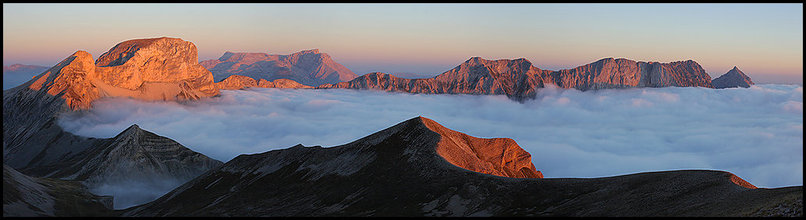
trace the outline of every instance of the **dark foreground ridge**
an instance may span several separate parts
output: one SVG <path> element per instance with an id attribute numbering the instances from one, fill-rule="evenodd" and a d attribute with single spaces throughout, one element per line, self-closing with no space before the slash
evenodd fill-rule
<path id="1" fill-rule="evenodd" d="M 47 178 L 37 178 L 28 176 L 18 172 L 7 165 L 3 165 L 3 217 L 16 217 L 23 216 L 27 217 L 38 216 L 112 216 L 116 215 L 112 210 L 112 197 L 95 195 L 89 192 L 85 186 L 78 182 Z"/>
<path id="2" fill-rule="evenodd" d="M 603 178 L 514 178 L 471 171 L 473 167 L 493 160 L 484 160 L 484 152 L 505 152 L 499 155 L 511 155 L 516 144 L 512 142 L 509 148 L 492 148 L 479 150 L 474 143 L 509 142 L 508 139 L 489 139 L 469 140 L 460 133 L 443 127 L 430 119 L 417 117 L 347 144 L 330 148 L 297 146 L 258 154 L 240 155 L 222 166 L 207 172 L 150 203 L 122 211 L 124 216 L 782 216 L 802 215 L 802 186 L 771 189 L 758 189 L 727 171 L 689 170 L 643 173 Z M 505 160 L 503 168 L 492 167 L 504 173 L 533 177 L 533 164 L 520 163 L 516 160 Z M 465 154 L 465 165 L 457 166 L 446 151 L 477 152 Z M 516 154 L 504 158 L 524 158 L 532 155 Z"/>

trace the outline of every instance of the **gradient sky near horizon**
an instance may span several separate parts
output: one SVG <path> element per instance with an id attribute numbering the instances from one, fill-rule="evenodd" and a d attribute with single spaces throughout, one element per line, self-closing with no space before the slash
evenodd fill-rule
<path id="1" fill-rule="evenodd" d="M 216 59 L 226 51 L 286 54 L 316 47 L 359 75 L 371 72 L 437 74 L 448 70 L 474 56 L 490 59 L 528 58 L 537 68 L 555 70 L 577 67 L 606 57 L 665 62 L 694 59 L 714 78 L 737 66 L 757 83 L 776 83 L 803 84 L 803 4 L 13 4 L 3 3 L 3 64 L 9 65 L 16 63 L 52 66 L 77 50 L 89 51 L 96 58 L 119 42 L 131 39 L 170 36 L 193 42 L 199 50 L 199 60 Z"/>

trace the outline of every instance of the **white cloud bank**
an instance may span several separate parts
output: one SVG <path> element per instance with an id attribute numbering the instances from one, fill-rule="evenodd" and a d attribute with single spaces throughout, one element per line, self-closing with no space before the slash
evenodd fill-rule
<path id="1" fill-rule="evenodd" d="M 255 89 L 236 91 L 222 91 L 222 97 L 182 104 L 167 102 L 146 102 L 127 99 L 106 99 L 97 101 L 91 111 L 63 116 L 59 122 L 66 130 L 81 135 L 95 137 L 112 137 L 136 122 L 142 128 L 173 139 L 194 150 L 225 162 L 240 154 L 287 148 L 299 143 L 326 147 L 344 144 L 419 115 L 430 118 L 447 127 L 477 137 L 510 137 L 532 154 L 534 164 L 547 178 L 564 177 L 600 177 L 651 171 L 687 169 L 712 169 L 729 171 L 760 187 L 779 187 L 803 184 L 803 86 L 787 85 L 757 85 L 750 88 L 717 89 L 676 87 L 589 91 L 585 92 L 552 88 L 540 89 L 537 99 L 522 103 L 512 101 L 503 96 L 430 95 L 348 90 L 301 90 Z"/>

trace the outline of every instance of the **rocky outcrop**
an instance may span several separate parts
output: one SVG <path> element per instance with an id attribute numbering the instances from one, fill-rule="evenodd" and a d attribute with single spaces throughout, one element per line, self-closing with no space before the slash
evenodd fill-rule
<path id="1" fill-rule="evenodd" d="M 536 170 L 532 162 L 532 158 L 530 154 L 524 150 L 513 140 L 509 138 L 477 138 L 446 128 L 430 119 L 420 117 L 419 120 L 430 130 L 440 134 L 440 140 L 437 144 L 436 150 L 437 154 L 453 165 L 477 172 L 499 176 L 517 178 L 543 178 L 542 172 Z"/>
<path id="2" fill-rule="evenodd" d="M 383 73 L 369 73 L 347 82 L 332 84 L 326 84 L 316 87 L 321 89 L 332 88 L 366 89 L 433 94 L 471 94 L 504 95 L 518 101 L 534 98 L 536 94 L 536 89 L 541 88 L 546 84 L 553 84 L 561 88 L 572 88 L 585 91 L 596 89 L 642 87 L 665 87 L 669 86 L 688 87 L 711 87 L 710 77 L 699 64 L 691 60 L 671 63 L 640 62 L 624 59 L 606 58 L 593 63 L 572 69 L 556 71 L 542 70 L 533 66 L 529 61 L 523 58 L 517 59 L 486 60 L 478 57 L 473 57 L 455 68 L 432 78 L 420 79 L 405 79 L 396 77 Z"/>
<path id="3" fill-rule="evenodd" d="M 61 97 L 71 109 L 88 109 L 93 101 L 103 97 L 128 97 L 144 100 L 193 100 L 218 95 L 218 90 L 214 87 L 212 74 L 197 63 L 196 47 L 191 43 L 177 38 L 164 38 L 130 40 L 120 43 L 99 57 L 98 61 L 94 62 L 91 55 L 84 51 L 78 51 L 61 62 L 23 85 L 21 85 L 35 91 L 46 91 L 49 95 Z"/>
<path id="4" fill-rule="evenodd" d="M 113 202 L 111 197 L 105 196 L 98 196 L 91 193 L 80 183 L 73 181 L 68 181 L 46 178 L 36 178 L 25 175 L 4 164 L 3 167 L 3 217 L 34 217 L 47 216 L 51 217 L 56 216 L 65 217 L 94 216 L 113 216 L 117 214 L 112 211 Z"/>
<path id="5" fill-rule="evenodd" d="M 18 64 L 14 64 L 9 66 L 3 66 L 3 90 L 12 88 L 30 80 L 37 75 L 50 68 L 45 66 L 31 65 Z"/>
<path id="6" fill-rule="evenodd" d="M 222 90 L 236 90 L 253 87 L 258 88 L 281 88 L 302 89 L 313 88 L 313 87 L 300 84 L 295 81 L 287 79 L 277 79 L 273 81 L 268 81 L 264 79 L 256 80 L 250 77 L 238 75 L 232 75 L 219 82 L 215 83 L 216 88 Z"/>
<path id="7" fill-rule="evenodd" d="M 752 85 L 754 85 L 754 83 L 749 76 L 745 75 L 742 71 L 738 69 L 735 65 L 734 68 L 722 75 L 713 80 L 712 84 L 714 88 L 728 88 L 739 87 L 748 88 Z"/>
<path id="8" fill-rule="evenodd" d="M 215 81 L 218 82 L 232 75 L 240 75 L 249 77 L 258 80 L 263 79 L 269 81 L 274 81 L 278 79 L 289 79 L 310 86 L 316 86 L 328 83 L 336 83 L 350 80 L 358 76 L 342 65 L 333 61 L 331 57 L 325 53 L 320 53 L 318 49 L 302 51 L 288 55 L 273 55 L 262 53 L 240 53 L 226 52 L 223 56 L 216 60 L 208 60 L 201 62 L 201 65 L 210 70 L 215 77 Z"/>
<path id="9" fill-rule="evenodd" d="M 475 138 L 443 127 L 430 119 L 417 117 L 344 145 L 326 148 L 298 146 L 256 154 L 238 156 L 220 167 L 207 172 L 148 204 L 123 210 L 123 216 L 763 216 L 784 213 L 802 213 L 802 186 L 771 189 L 757 189 L 734 175 L 724 171 L 688 170 L 644 173 L 602 178 L 510 178 L 515 177 L 540 177 L 531 162 L 530 155 L 522 151 L 510 138 Z"/>

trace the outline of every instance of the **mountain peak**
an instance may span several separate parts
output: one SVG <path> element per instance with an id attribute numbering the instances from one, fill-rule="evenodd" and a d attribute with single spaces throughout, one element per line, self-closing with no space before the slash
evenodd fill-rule
<path id="1" fill-rule="evenodd" d="M 132 124 L 131 126 L 124 130 L 124 131 L 129 130 L 141 130 L 141 128 L 136 124 Z"/>
<path id="2" fill-rule="evenodd" d="M 100 56 L 97 60 L 93 60 L 92 55 L 85 51 L 79 50 L 24 85 L 30 89 L 38 91 L 43 90 L 53 96 L 60 96 L 71 109 L 86 109 L 90 107 L 92 101 L 102 97 L 129 97 L 144 100 L 186 100 L 214 96 L 220 92 L 214 87 L 212 74 L 198 63 L 197 50 L 193 43 L 176 38 L 162 37 L 158 38 L 129 40 L 118 44 Z"/>
<path id="3" fill-rule="evenodd" d="M 750 77 L 743 72 L 736 66 L 735 66 L 726 73 L 712 80 L 712 84 L 714 88 L 727 88 L 738 87 L 749 88 L 750 86 L 755 84 Z"/>

